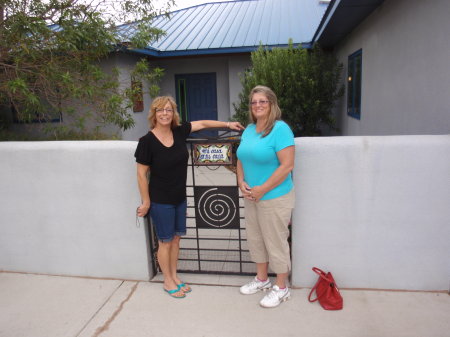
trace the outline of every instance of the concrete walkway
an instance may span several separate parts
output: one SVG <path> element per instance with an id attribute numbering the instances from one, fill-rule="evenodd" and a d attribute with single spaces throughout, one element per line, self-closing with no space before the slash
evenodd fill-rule
<path id="1" fill-rule="evenodd" d="M 444 293 L 370 291 L 343 290 L 344 310 L 335 312 L 324 311 L 317 303 L 312 304 L 307 301 L 309 289 L 292 289 L 292 299 L 275 309 L 262 309 L 258 304 L 262 294 L 244 296 L 239 294 L 237 287 L 232 285 L 218 286 L 192 284 L 193 290 L 186 299 L 173 299 L 163 292 L 161 283 L 93 279 L 12 273 L 2 272 L 0 276 L 0 337 L 153 337 L 204 337 L 256 336 L 261 337 L 298 336 L 311 337 L 322 336 L 345 337 L 385 336 L 426 337 L 450 337 L 450 296 Z M 205 276 L 182 275 L 186 281 L 197 283 L 209 283 L 212 279 Z M 226 278 L 221 277 L 223 283 L 229 284 L 246 282 L 248 278 L 233 278 L 227 282 Z"/>

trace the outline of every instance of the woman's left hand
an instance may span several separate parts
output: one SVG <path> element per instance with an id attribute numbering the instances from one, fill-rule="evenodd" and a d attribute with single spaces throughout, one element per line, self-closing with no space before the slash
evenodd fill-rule
<path id="1" fill-rule="evenodd" d="M 250 194 L 254 201 L 256 202 L 260 200 L 264 195 L 266 193 L 262 187 L 260 186 L 256 186 L 251 189 Z"/>
<path id="2" fill-rule="evenodd" d="M 238 122 L 228 122 L 228 128 L 233 130 L 240 131 L 245 129 L 245 127 L 240 124 L 242 123 Z"/>

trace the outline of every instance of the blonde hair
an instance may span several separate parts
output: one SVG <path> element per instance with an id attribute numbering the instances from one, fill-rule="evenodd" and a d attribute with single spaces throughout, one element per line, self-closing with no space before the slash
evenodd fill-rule
<path id="1" fill-rule="evenodd" d="M 252 89 L 249 95 L 249 122 L 256 124 L 257 120 L 253 115 L 251 102 L 254 94 L 258 93 L 262 94 L 267 97 L 270 105 L 270 109 L 269 114 L 266 125 L 263 131 L 263 137 L 267 136 L 272 130 L 277 120 L 281 120 L 281 110 L 278 105 L 276 94 L 268 87 L 259 85 Z"/>
<path id="2" fill-rule="evenodd" d="M 154 99 L 151 105 L 149 113 L 148 118 L 150 129 L 153 129 L 156 125 L 156 110 L 159 109 L 164 109 L 165 105 L 168 103 L 170 103 L 172 107 L 173 111 L 173 116 L 171 126 L 173 128 L 179 125 L 180 125 L 180 118 L 179 114 L 177 110 L 177 105 L 174 99 L 170 96 L 159 96 Z"/>

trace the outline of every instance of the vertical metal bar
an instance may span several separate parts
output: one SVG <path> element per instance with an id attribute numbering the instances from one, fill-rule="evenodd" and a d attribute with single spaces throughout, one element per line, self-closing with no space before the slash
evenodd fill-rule
<path id="1" fill-rule="evenodd" d="M 195 186 L 195 182 L 194 163 L 194 155 L 193 144 L 191 141 L 190 145 L 191 149 L 191 165 L 193 187 L 194 197 L 194 212 L 197 206 L 195 202 L 195 190 L 194 192 Z M 199 231 L 197 226 L 195 222 L 196 237 L 197 247 L 197 254 L 198 270 L 200 273 L 201 269 L 200 252 L 200 248 Z"/>
<path id="2" fill-rule="evenodd" d="M 191 159 L 191 165 L 192 179 L 193 187 L 195 186 L 195 182 L 194 165 L 194 161 L 193 144 L 191 140 L 190 143 Z"/>
<path id="3" fill-rule="evenodd" d="M 243 271 L 242 250 L 242 241 L 241 230 L 241 226 L 240 211 L 239 214 L 239 228 L 238 233 L 239 231 L 238 237 L 239 241 L 239 260 L 240 272 L 242 275 Z M 238 189 L 238 210 L 240 206 L 239 204 L 240 200 L 239 195 L 239 189 L 237 173 L 237 159 L 236 161 L 234 157 L 233 160 L 234 161 L 236 162 L 236 175 L 235 173 L 236 181 L 236 185 Z"/>
<path id="4" fill-rule="evenodd" d="M 149 241 L 152 271 L 154 276 L 156 276 L 158 271 L 158 266 L 156 250 L 157 250 L 156 237 L 151 220 L 150 216 L 148 214 L 143 218 L 144 220 L 144 224 L 148 226 L 148 233 Z"/>

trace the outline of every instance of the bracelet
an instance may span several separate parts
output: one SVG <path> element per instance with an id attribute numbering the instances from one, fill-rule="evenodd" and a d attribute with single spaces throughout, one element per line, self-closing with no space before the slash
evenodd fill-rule
<path id="1" fill-rule="evenodd" d="M 229 128 L 230 122 L 227 122 L 227 128 Z"/>

